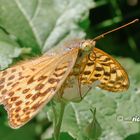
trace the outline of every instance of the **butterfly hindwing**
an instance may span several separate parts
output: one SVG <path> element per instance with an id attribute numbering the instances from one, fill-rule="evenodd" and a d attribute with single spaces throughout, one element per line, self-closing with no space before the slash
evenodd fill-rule
<path id="1" fill-rule="evenodd" d="M 129 81 L 128 76 L 126 72 L 123 68 L 116 60 L 106 53 L 100 50 L 101 49 L 94 48 L 93 52 L 87 57 L 83 60 L 83 62 L 85 66 L 83 71 L 80 76 L 81 82 L 82 83 L 86 84 L 90 84 L 98 80 L 99 82 L 98 87 L 99 87 L 106 90 L 114 92 L 121 91 L 122 91 L 126 90 L 129 86 Z"/>

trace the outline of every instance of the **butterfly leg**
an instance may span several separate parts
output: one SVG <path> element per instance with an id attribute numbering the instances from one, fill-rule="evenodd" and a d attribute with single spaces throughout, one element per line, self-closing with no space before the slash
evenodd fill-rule
<path id="1" fill-rule="evenodd" d="M 79 76 L 78 79 L 78 88 L 81 100 L 83 99 L 81 89 L 81 84 Z"/>

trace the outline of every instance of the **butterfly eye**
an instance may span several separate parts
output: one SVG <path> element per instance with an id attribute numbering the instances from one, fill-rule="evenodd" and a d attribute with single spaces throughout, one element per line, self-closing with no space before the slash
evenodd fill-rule
<path id="1" fill-rule="evenodd" d="M 91 51 L 95 45 L 95 41 L 89 40 L 87 40 L 83 42 L 81 46 L 81 48 L 82 50 L 88 52 L 86 51 Z"/>

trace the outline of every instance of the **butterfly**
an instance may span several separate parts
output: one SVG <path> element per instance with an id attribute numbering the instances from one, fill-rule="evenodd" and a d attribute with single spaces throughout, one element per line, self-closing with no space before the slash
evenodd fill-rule
<path id="1" fill-rule="evenodd" d="M 127 90 L 129 86 L 129 81 L 127 73 L 121 65 L 112 57 L 108 54 L 99 49 L 96 48 L 95 45 L 97 38 L 91 40 L 75 40 L 70 42 L 63 45 L 58 48 L 54 48 L 49 51 L 42 56 L 29 61 L 25 61 L 18 64 L 14 66 L 0 72 L 0 104 L 4 105 L 5 108 L 8 114 L 9 124 L 12 128 L 18 128 L 24 125 L 36 115 L 53 97 L 63 89 L 67 89 L 67 81 L 70 82 L 73 77 L 78 79 L 81 85 L 91 85 L 97 81 L 100 82 L 96 85 L 103 89 L 114 92 Z"/>

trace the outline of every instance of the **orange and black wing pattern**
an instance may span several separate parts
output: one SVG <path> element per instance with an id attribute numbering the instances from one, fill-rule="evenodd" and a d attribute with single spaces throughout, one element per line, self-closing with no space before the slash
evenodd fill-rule
<path id="1" fill-rule="evenodd" d="M 103 89 L 113 92 L 124 91 L 128 89 L 129 85 L 129 79 L 127 73 L 124 69 L 119 62 L 118 62 L 112 57 L 108 54 L 97 48 L 94 48 L 93 52 L 85 58 L 84 59 L 82 63 L 83 66 L 84 64 L 84 67 L 79 77 L 82 84 L 91 84 L 95 82 L 95 81 L 99 81 L 98 85 L 97 86 Z"/>

